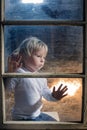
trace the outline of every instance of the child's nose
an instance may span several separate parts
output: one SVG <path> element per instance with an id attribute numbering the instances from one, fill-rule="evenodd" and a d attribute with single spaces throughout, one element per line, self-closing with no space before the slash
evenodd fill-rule
<path id="1" fill-rule="evenodd" d="M 41 58 L 41 62 L 44 62 L 44 58 Z"/>

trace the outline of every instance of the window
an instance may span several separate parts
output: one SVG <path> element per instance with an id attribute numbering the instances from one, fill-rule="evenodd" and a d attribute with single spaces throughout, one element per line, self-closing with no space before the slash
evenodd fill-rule
<path id="1" fill-rule="evenodd" d="M 0 35 L 0 64 L 0 85 L 1 83 L 0 92 L 0 128 L 3 129 L 42 129 L 76 129 L 87 128 L 87 57 L 87 51 L 86 53 L 87 45 L 87 22 L 87 8 L 86 10 L 87 1 L 85 0 L 45 0 L 36 1 L 32 0 L 33 1 L 25 0 L 0 0 L 1 4 Z M 42 99 L 43 105 L 42 112 L 52 113 L 56 118 L 56 112 L 59 116 L 59 121 L 48 121 L 50 122 L 44 121 L 32 121 L 34 122 L 26 121 L 12 121 L 11 110 L 14 104 L 14 90 L 12 93 L 8 93 L 5 88 L 7 84 L 5 86 L 5 80 L 11 78 L 18 78 L 19 80 L 24 79 L 28 79 L 28 78 L 32 80 L 40 78 L 41 80 L 45 78 L 47 79 L 47 84 L 52 92 L 54 85 L 57 89 L 60 84 L 68 85 L 68 95 L 61 100 L 57 102 L 50 102 Z M 48 53 L 46 59 L 45 65 L 40 71 L 39 73 L 33 73 L 35 74 L 27 73 L 13 73 L 7 72 L 8 66 L 7 62 L 8 58 L 12 53 L 20 44 L 23 40 L 30 36 L 34 36 L 39 38 L 47 44 L 48 48 Z"/>

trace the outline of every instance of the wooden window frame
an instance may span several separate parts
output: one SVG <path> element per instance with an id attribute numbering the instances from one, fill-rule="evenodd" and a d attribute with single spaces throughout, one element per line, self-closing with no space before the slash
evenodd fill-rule
<path id="1" fill-rule="evenodd" d="M 5 21 L 4 18 L 4 0 L 1 0 L 0 3 L 1 7 L 0 8 L 1 12 L 0 17 L 0 129 L 34 129 L 53 129 L 51 130 L 58 129 L 87 129 L 87 0 L 84 0 L 84 15 L 85 13 L 84 20 L 82 21 L 45 21 L 38 21 L 40 20 L 34 21 L 19 21 L 21 20 L 13 21 Z M 4 54 L 4 32 L 4 25 L 38 25 L 74 25 L 72 26 L 77 25 L 77 26 L 79 25 L 84 27 L 84 46 L 83 51 L 84 55 L 83 62 L 83 73 L 81 74 L 68 74 L 50 75 L 41 75 L 43 74 L 37 75 L 31 75 L 10 73 L 4 73 L 4 58 L 3 60 Z M 82 122 L 78 123 L 68 122 L 56 122 L 58 123 L 50 122 L 25 122 L 9 121 L 5 121 L 4 108 L 4 91 L 3 78 L 8 77 L 16 77 L 16 76 L 20 77 L 24 76 L 25 77 L 45 77 L 43 76 L 47 77 L 72 78 L 82 78 L 83 80 L 83 94 L 82 101 L 83 99 L 82 108 Z"/>

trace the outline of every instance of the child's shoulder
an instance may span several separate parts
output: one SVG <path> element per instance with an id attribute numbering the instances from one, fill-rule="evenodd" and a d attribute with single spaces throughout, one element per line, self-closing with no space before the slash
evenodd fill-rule
<path id="1" fill-rule="evenodd" d="M 25 70 L 23 68 L 19 68 L 15 71 L 18 73 L 25 73 Z"/>
<path id="2" fill-rule="evenodd" d="M 25 68 L 19 68 L 15 71 L 18 73 L 32 73 L 29 71 Z"/>

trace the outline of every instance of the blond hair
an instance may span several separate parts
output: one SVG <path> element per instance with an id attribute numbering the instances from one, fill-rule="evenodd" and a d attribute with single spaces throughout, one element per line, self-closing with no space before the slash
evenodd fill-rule
<path id="1" fill-rule="evenodd" d="M 33 53 L 40 50 L 41 48 L 45 48 L 47 54 L 48 50 L 48 48 L 46 44 L 42 41 L 36 37 L 30 37 L 28 38 L 27 38 L 24 40 L 23 41 L 19 46 L 13 53 L 14 54 L 21 54 L 25 56 L 31 56 L 32 54 Z"/>

